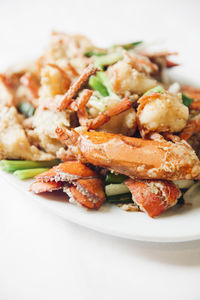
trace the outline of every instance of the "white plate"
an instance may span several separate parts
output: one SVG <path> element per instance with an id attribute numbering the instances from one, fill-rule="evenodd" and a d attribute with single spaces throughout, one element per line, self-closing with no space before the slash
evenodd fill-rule
<path id="1" fill-rule="evenodd" d="M 179 242 L 200 239 L 200 228 L 199 224 L 200 216 L 200 194 L 197 194 L 192 205 L 186 205 L 182 207 L 177 206 L 167 211 L 157 218 L 153 219 L 149 217 L 144 213 L 138 212 L 126 212 L 113 205 L 105 204 L 97 211 L 90 211 L 84 208 L 71 204 L 67 202 L 67 196 L 61 192 L 47 193 L 44 195 L 35 195 L 27 191 L 32 180 L 25 181 L 21 181 L 12 175 L 0 171 L 0 175 L 12 185 L 23 193 L 27 198 L 31 198 L 41 203 L 63 218 L 84 226 L 104 233 L 121 237 L 143 241 L 164 242 Z"/>

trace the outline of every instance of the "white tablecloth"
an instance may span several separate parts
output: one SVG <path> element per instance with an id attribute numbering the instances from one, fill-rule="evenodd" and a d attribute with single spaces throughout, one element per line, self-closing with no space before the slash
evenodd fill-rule
<path id="1" fill-rule="evenodd" d="M 38 203 L 26 197 L 0 178 L 0 300 L 62 300 L 66 299 L 75 300 L 132 299 L 200 300 L 200 241 L 186 243 L 166 244 L 139 242 L 112 237 L 92 231 L 66 221 L 58 217 Z M 199 61 L 200 39 L 199 33 L 200 23 L 199 14 L 200 6 L 198 1 L 104 1 L 76 1 L 0 1 L 0 66 L 4 67 L 14 61 L 29 57 L 40 52 L 47 40 L 47 35 L 52 28 L 72 32 L 80 32 L 88 35 L 101 45 L 122 41 L 143 39 L 167 41 L 172 50 L 182 50 L 180 60 L 184 61 L 184 69 L 188 69 L 188 75 L 195 73 L 199 76 Z"/>

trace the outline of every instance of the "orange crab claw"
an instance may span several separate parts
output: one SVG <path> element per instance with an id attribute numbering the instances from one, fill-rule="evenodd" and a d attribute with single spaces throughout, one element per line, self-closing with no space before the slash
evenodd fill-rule
<path id="1" fill-rule="evenodd" d="M 43 182 L 39 180 L 38 180 L 34 182 L 33 182 L 30 187 L 30 191 L 36 194 L 40 193 L 49 192 L 55 191 L 61 189 L 62 187 L 62 183 L 60 182 L 50 181 L 52 182 Z"/>
<path id="2" fill-rule="evenodd" d="M 161 214 L 162 212 L 176 204 L 178 199 L 181 195 L 179 188 L 172 182 L 168 181 L 152 180 L 137 180 L 129 179 L 124 182 L 127 186 L 132 194 L 132 198 L 135 203 L 139 206 L 141 210 L 146 212 L 150 217 L 155 217 Z"/>

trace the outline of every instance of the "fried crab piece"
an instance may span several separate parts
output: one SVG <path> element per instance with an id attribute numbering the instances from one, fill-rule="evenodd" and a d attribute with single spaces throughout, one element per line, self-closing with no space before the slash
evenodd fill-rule
<path id="1" fill-rule="evenodd" d="M 109 67 L 107 73 L 113 89 L 115 93 L 122 95 L 123 97 L 127 95 L 127 93 L 130 94 L 142 94 L 149 90 L 150 89 L 156 86 L 157 84 L 156 80 L 153 79 L 138 71 L 134 68 L 133 67 L 132 62 L 128 61 L 124 59 Z"/>
<path id="2" fill-rule="evenodd" d="M 195 134 L 199 133 L 200 131 L 200 114 L 190 120 L 187 124 L 186 126 L 180 134 L 179 137 L 182 139 L 187 140 Z"/>
<path id="3" fill-rule="evenodd" d="M 158 67 L 156 64 L 152 63 L 148 57 L 137 54 L 134 54 L 134 55 L 127 52 L 125 52 L 125 58 L 126 56 L 129 62 L 130 62 L 131 66 L 139 72 L 149 75 L 150 74 L 155 73 L 158 71 Z"/>
<path id="4" fill-rule="evenodd" d="M 57 170 L 57 173 L 61 180 L 62 181 L 66 181 L 71 182 L 75 180 L 80 179 L 86 178 L 89 179 L 94 177 L 98 177 L 98 174 L 92 170 L 84 164 L 80 162 L 76 161 L 67 161 L 61 164 L 60 164 Z"/>
<path id="5" fill-rule="evenodd" d="M 35 178 L 43 182 L 48 182 L 53 181 L 60 182 L 58 181 L 67 182 L 71 182 L 78 179 L 86 178 L 90 178 L 97 177 L 97 173 L 96 173 L 85 165 L 77 161 L 67 161 L 65 162 L 60 164 L 56 166 L 55 166 L 49 170 L 42 173 L 36 176 Z"/>
<path id="6" fill-rule="evenodd" d="M 96 129 L 102 126 L 108 122 L 109 122 L 111 118 L 120 114 L 128 110 L 132 107 L 133 102 L 127 97 L 120 102 L 117 103 L 114 107 L 107 110 L 98 115 L 97 117 L 93 119 L 89 119 L 89 117 L 86 109 L 86 105 L 88 102 L 93 92 L 90 90 L 85 89 L 81 94 L 77 101 L 72 102 L 71 107 L 73 110 L 77 111 L 79 122 L 81 126 L 85 126 L 89 129 Z"/>
<path id="7" fill-rule="evenodd" d="M 159 179 L 170 180 L 193 179 L 197 177 L 200 173 L 200 162 L 192 148 L 187 142 L 183 141 L 178 142 L 147 140 L 120 135 L 93 131 L 89 132 L 85 131 L 79 133 L 74 130 L 69 130 L 62 128 L 58 128 L 56 132 L 60 140 L 62 140 L 69 148 L 74 155 L 74 158 L 85 163 L 90 163 L 96 166 L 110 169 L 118 173 L 124 174 L 132 178 L 145 179 Z"/>
<path id="8" fill-rule="evenodd" d="M 145 138 L 151 132 L 180 132 L 186 125 L 189 116 L 189 112 L 188 107 L 183 104 L 180 96 L 166 92 L 161 93 L 155 92 L 149 92 L 149 93 L 140 98 L 138 102 L 139 104 L 137 112 L 137 121 L 141 136 Z"/>
<path id="9" fill-rule="evenodd" d="M 105 200 L 104 185 L 102 181 L 99 177 L 99 175 L 85 165 L 79 162 L 75 161 L 67 161 L 43 173 L 36 176 L 36 181 L 31 185 L 30 190 L 35 193 L 51 192 L 55 190 L 61 189 L 72 199 L 84 206 L 91 209 L 98 209 L 102 205 Z"/>
<path id="10" fill-rule="evenodd" d="M 151 217 L 155 217 L 159 215 L 167 209 L 175 205 L 178 199 L 182 195 L 179 189 L 174 183 L 170 181 L 152 180 L 137 180 L 129 179 L 124 182 L 127 186 L 131 192 L 133 201 L 138 205 L 141 210 L 145 212 Z"/>
<path id="11" fill-rule="evenodd" d="M 62 182 L 57 182 L 53 181 L 49 182 L 39 181 L 41 180 L 35 180 L 31 185 L 29 191 L 30 191 L 36 194 L 47 192 L 51 192 L 62 189 Z"/>
<path id="12" fill-rule="evenodd" d="M 106 110 L 98 114 L 98 113 L 93 116 L 93 118 L 88 114 L 86 106 L 92 95 L 93 91 L 86 89 L 84 89 L 77 99 L 70 104 L 70 108 L 74 111 L 76 111 L 80 125 L 88 128 L 89 129 L 93 129 L 101 131 L 110 132 L 114 132 L 112 133 L 119 132 L 124 133 L 128 135 L 134 135 L 136 128 L 136 115 L 135 111 L 133 107 L 133 102 L 131 98 L 125 97 L 122 101 L 116 100 L 112 100 L 114 99 L 108 101 L 110 105 Z M 90 108 L 93 106 L 89 102 Z"/>
<path id="13" fill-rule="evenodd" d="M 49 102 L 53 102 L 53 98 L 57 95 L 63 95 L 69 88 L 71 84 L 71 81 L 66 71 L 56 64 L 50 63 L 48 63 L 42 68 L 41 73 L 41 87 L 39 92 L 40 96 L 40 106 L 42 101 L 45 101 L 42 99 L 48 99 Z"/>
<path id="14" fill-rule="evenodd" d="M 31 144 L 23 127 L 23 117 L 17 112 L 16 108 L 12 106 L 11 108 L 4 106 L 0 111 L 0 149 L 3 149 L 0 152 L 0 160 L 5 158 L 10 159 L 15 159 L 38 160 L 50 160 L 55 157 L 49 153 L 40 150 L 35 146 Z"/>
<path id="15" fill-rule="evenodd" d="M 102 205 L 105 200 L 104 186 L 102 180 L 99 178 L 93 178 L 89 179 L 80 179 L 76 181 L 72 181 L 74 186 L 68 188 L 68 187 L 64 188 L 64 192 L 66 192 L 70 198 L 70 201 L 74 202 L 74 200 L 84 206 L 91 209 L 98 209 Z"/>

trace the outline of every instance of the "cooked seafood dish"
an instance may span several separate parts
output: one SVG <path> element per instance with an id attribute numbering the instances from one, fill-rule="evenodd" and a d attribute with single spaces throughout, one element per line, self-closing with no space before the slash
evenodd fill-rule
<path id="1" fill-rule="evenodd" d="M 16 66 L 0 74 L 0 165 L 4 171 L 10 172 L 22 179 L 34 177 L 29 191 L 37 194 L 62 190 L 69 202 L 91 209 L 99 209 L 104 202 L 115 204 L 128 211 L 142 211 L 155 218 L 170 207 L 184 203 L 184 194 L 195 185 L 200 178 L 200 89 L 167 80 L 167 69 L 179 66 L 168 58 L 178 53 L 164 51 L 160 52 L 151 52 L 145 43 L 140 41 L 127 44 L 115 45 L 105 49 L 94 46 L 85 36 L 53 32 L 49 44 L 43 54 L 36 60 L 23 66 Z"/>

